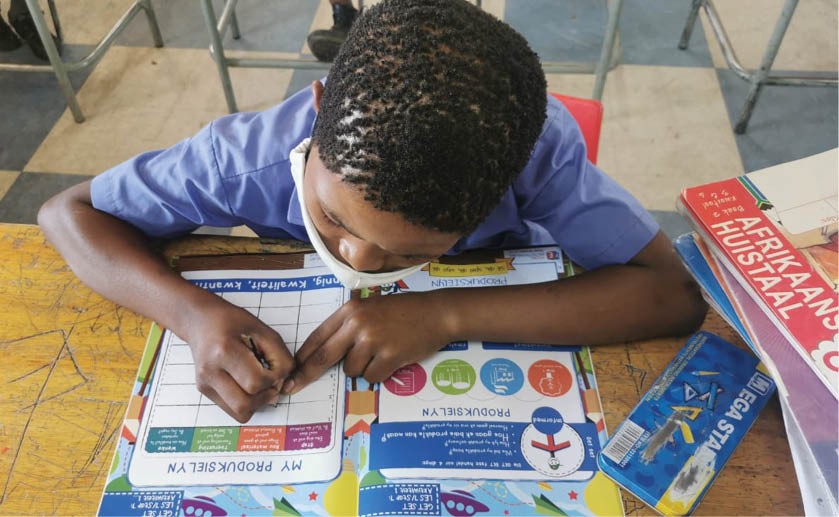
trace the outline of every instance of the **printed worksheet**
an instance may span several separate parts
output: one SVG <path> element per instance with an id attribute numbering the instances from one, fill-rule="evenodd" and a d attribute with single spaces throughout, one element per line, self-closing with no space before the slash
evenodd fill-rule
<path id="1" fill-rule="evenodd" d="M 332 479 L 341 471 L 345 376 L 340 367 L 333 367 L 319 379 L 299 392 L 259 411 L 245 424 L 239 423 L 196 389 L 195 369 L 189 345 L 170 331 L 164 331 L 156 352 L 158 358 L 150 386 L 146 410 L 137 434 L 136 445 L 128 470 L 128 482 L 137 486 L 304 483 Z M 188 280 L 249 311 L 280 334 L 293 355 L 313 330 L 344 303 L 347 293 L 326 267 L 312 267 L 304 269 L 263 271 L 196 271 L 182 273 Z"/>
<path id="2" fill-rule="evenodd" d="M 131 395 L 97 514 L 110 517 L 131 515 L 204 517 L 227 515 L 360 515 L 364 516 L 495 515 L 622 515 L 620 492 L 597 468 L 593 460 L 607 436 L 588 347 L 550 347 L 517 343 L 455 342 L 418 364 L 406 365 L 384 382 L 371 384 L 362 378 L 346 379 L 336 367 L 308 389 L 258 413 L 244 426 L 231 419 L 195 390 L 189 345 L 152 324 Z M 179 257 L 177 268 L 204 272 L 184 274 L 189 280 L 253 312 L 281 335 L 294 352 L 317 325 L 343 303 L 350 293 L 342 289 L 314 253 L 267 256 Z M 493 286 L 552 281 L 575 272 L 554 245 L 527 249 L 478 251 L 439 260 L 398 282 L 352 293 L 360 298 L 439 288 Z"/>
<path id="3" fill-rule="evenodd" d="M 587 480 L 597 471 L 595 460 L 599 447 L 597 423 L 587 417 L 582 380 L 582 349 L 513 343 L 458 342 L 450 345 L 427 360 L 404 367 L 383 383 L 379 399 L 379 421 L 371 428 L 371 467 L 378 468 L 386 478 L 416 478 L 421 477 L 475 479 Z"/>
<path id="4" fill-rule="evenodd" d="M 470 342 L 453 342 L 426 360 L 399 369 L 383 383 L 379 393 L 379 419 L 371 428 L 371 466 L 388 479 L 427 478 L 554 480 L 578 481 L 591 479 L 597 469 L 595 459 L 600 447 L 598 436 L 602 424 L 597 393 L 587 381 L 585 363 L 589 361 L 587 350 L 577 347 L 562 347 L 516 343 Z M 380 288 L 384 295 L 441 288 L 516 285 L 555 280 L 565 272 L 561 253 L 555 246 L 506 251 L 502 255 L 466 264 L 447 264 L 435 263 L 393 285 Z"/>

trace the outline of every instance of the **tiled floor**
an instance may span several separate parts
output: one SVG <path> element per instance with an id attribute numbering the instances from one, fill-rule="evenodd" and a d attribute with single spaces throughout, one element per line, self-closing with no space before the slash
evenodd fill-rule
<path id="1" fill-rule="evenodd" d="M 837 89 L 765 87 L 746 135 L 737 136 L 730 130 L 748 86 L 727 69 L 704 17 L 686 52 L 676 47 L 691 0 L 626 0 L 621 21 L 622 64 L 609 75 L 603 100 L 605 110 L 599 164 L 640 199 L 672 236 L 688 229 L 674 209 L 674 200 L 683 187 L 724 178 L 822 151 L 837 145 Z M 139 16 L 91 72 L 71 75 L 87 121 L 75 124 L 51 74 L 0 72 L 0 221 L 34 223 L 38 206 L 53 194 L 145 150 L 168 146 L 194 133 L 207 122 L 227 112 L 215 67 L 207 51 L 208 35 L 196 0 L 153 0 L 166 47 L 154 49 L 146 21 Z M 587 0 L 483 0 L 483 7 L 521 31 L 544 60 L 591 61 L 596 60 L 606 18 L 605 2 Z M 331 26 L 331 12 L 326 0 L 247 0 L 238 9 L 242 40 L 225 39 L 228 50 L 291 57 L 309 53 L 304 38 L 311 29 Z M 799 4 L 777 59 L 776 70 L 837 71 L 837 5 L 835 0 L 808 0 Z M 784 0 L 716 0 L 717 7 L 743 66 L 756 67 Z M 79 0 L 58 3 L 67 44 L 64 57 L 71 60 L 87 53 L 130 4 L 130 0 Z M 244 111 L 265 109 L 325 74 L 321 71 L 238 69 L 231 70 L 239 108 Z M 592 92 L 593 76 L 552 74 L 548 78 L 550 91 L 586 97 Z M 26 48 L 0 55 L 0 62 L 32 62 L 34 58 Z"/>

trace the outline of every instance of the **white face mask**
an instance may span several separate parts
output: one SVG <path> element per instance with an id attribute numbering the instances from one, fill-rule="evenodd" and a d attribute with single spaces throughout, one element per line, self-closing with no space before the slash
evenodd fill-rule
<path id="1" fill-rule="evenodd" d="M 307 153 L 311 140 L 307 138 L 300 143 L 290 154 L 291 171 L 296 187 L 304 225 L 311 243 L 322 260 L 343 285 L 351 289 L 357 289 L 394 283 L 419 270 L 428 263 L 425 263 L 410 267 L 384 273 L 375 273 L 359 272 L 345 264 L 332 255 L 322 240 L 310 217 L 304 194 L 303 179 Z"/>

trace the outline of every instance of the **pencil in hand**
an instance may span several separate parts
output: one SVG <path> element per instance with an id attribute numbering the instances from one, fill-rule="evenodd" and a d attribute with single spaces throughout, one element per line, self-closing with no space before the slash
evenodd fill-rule
<path id="1" fill-rule="evenodd" d="M 243 341 L 248 347 L 251 351 L 257 360 L 259 361 L 263 368 L 270 370 L 270 365 L 265 358 L 264 354 L 258 349 L 250 335 L 243 335 L 241 336 Z"/>

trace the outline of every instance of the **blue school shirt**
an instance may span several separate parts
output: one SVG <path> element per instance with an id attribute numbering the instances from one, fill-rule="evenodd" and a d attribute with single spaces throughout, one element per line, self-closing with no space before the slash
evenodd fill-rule
<path id="1" fill-rule="evenodd" d="M 310 89 L 305 89 L 267 111 L 231 114 L 212 122 L 195 135 L 167 149 L 143 153 L 93 178 L 91 188 L 92 206 L 134 225 L 149 236 L 166 237 L 187 233 L 203 225 L 223 227 L 246 225 L 260 236 L 308 241 L 295 186 L 290 171 L 289 152 L 310 135 L 315 115 Z M 458 241 L 450 253 L 476 248 L 494 248 L 556 244 L 575 262 L 588 269 L 627 262 L 645 246 L 659 230 L 656 223 L 636 199 L 586 159 L 586 148 L 578 125 L 560 101 L 548 95 L 547 119 L 528 163 L 496 207 L 474 232 Z"/>

